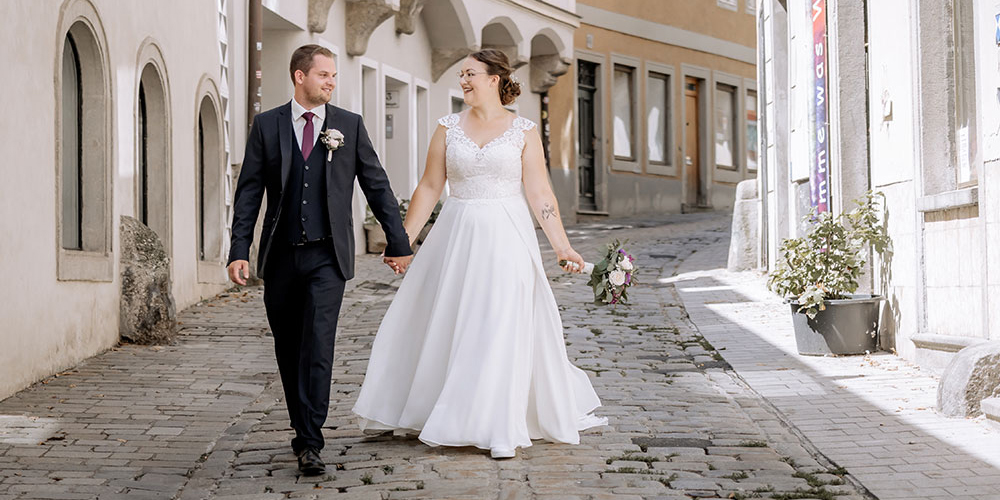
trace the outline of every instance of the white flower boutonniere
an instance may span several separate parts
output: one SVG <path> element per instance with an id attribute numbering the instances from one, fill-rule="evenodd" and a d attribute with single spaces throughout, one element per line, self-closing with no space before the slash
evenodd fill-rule
<path id="1" fill-rule="evenodd" d="M 321 142 L 327 147 L 328 151 L 327 160 L 328 162 L 332 160 L 332 152 L 344 145 L 344 136 L 338 129 L 326 129 L 321 132 L 320 137 Z"/>

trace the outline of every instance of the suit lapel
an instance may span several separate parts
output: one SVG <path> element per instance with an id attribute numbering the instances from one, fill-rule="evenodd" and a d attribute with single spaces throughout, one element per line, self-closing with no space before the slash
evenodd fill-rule
<path id="1" fill-rule="evenodd" d="M 326 107 L 326 116 L 322 131 L 325 130 L 335 128 L 335 115 L 336 109 L 333 105 L 327 104 Z M 329 150 L 321 143 L 324 149 L 324 153 L 325 157 L 330 158 L 330 161 L 324 161 L 327 168 L 327 172 L 329 175 L 333 161 L 333 157 L 337 155 L 335 150 L 332 156 L 329 154 Z"/>
<path id="2" fill-rule="evenodd" d="M 291 114 L 291 101 L 283 106 L 278 114 L 278 120 L 279 140 L 281 156 L 281 180 L 282 190 L 285 187 L 290 170 L 292 159 L 292 148 L 294 144 L 294 136 L 292 132 L 290 112 Z"/>

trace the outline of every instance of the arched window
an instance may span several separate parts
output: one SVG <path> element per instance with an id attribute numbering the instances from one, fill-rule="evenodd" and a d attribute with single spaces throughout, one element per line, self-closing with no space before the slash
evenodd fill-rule
<path id="1" fill-rule="evenodd" d="M 215 103 L 210 96 L 206 95 L 201 99 L 198 111 L 197 128 L 197 155 L 196 159 L 197 197 L 197 233 L 199 261 L 220 263 L 222 259 L 224 216 L 223 177 L 225 172 L 223 162 L 222 136 L 220 126 L 221 121 Z"/>
<path id="2" fill-rule="evenodd" d="M 62 224 L 61 245 L 64 250 L 83 250 L 82 232 L 82 207 L 81 142 L 82 125 L 81 120 L 82 112 L 81 108 L 82 96 L 79 55 L 71 35 L 66 36 L 63 53 L 62 111 L 63 115 L 62 126 Z"/>
<path id="3" fill-rule="evenodd" d="M 169 139 L 168 95 L 162 71 L 162 60 L 155 45 L 146 45 L 141 53 L 142 57 L 153 60 L 144 65 L 139 78 L 136 113 L 136 161 L 135 208 L 136 218 L 156 233 L 168 254 L 171 254 L 171 185 Z"/>
<path id="4" fill-rule="evenodd" d="M 57 255 L 58 279 L 63 280 L 108 281 L 113 280 L 113 258 L 111 252 L 111 146 L 110 81 L 101 29 L 94 22 L 98 16 L 87 3 L 77 2 L 70 6 L 62 40 L 58 55 L 56 93 L 56 129 L 59 139 L 56 144 Z"/>

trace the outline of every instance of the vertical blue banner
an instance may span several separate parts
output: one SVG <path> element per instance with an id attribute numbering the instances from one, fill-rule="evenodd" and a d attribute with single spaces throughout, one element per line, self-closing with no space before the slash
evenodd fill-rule
<path id="1" fill-rule="evenodd" d="M 814 105 L 815 115 L 813 149 L 814 156 L 810 172 L 811 204 L 819 212 L 829 211 L 829 131 L 827 121 L 828 100 L 827 73 L 827 43 L 826 0 L 812 0 L 812 14 L 814 42 L 813 49 L 815 90 L 814 95 Z"/>

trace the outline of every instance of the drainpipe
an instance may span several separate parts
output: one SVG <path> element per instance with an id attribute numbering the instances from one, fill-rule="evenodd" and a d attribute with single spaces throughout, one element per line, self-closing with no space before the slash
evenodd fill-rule
<path id="1" fill-rule="evenodd" d="M 248 25 L 248 69 L 247 110 L 247 130 L 252 125 L 254 117 L 261 111 L 261 61 L 263 28 L 262 9 L 262 0 L 249 0 Z"/>
<path id="2" fill-rule="evenodd" d="M 767 270 L 769 261 L 769 217 L 768 190 L 769 186 L 767 154 L 770 139 L 767 134 L 767 122 L 770 118 L 765 111 L 767 102 L 770 97 L 767 92 L 767 70 L 766 55 L 763 49 L 765 45 L 765 38 L 773 34 L 766 31 L 769 27 L 764 21 L 764 6 L 758 2 L 757 20 L 758 44 L 759 49 L 757 63 L 758 85 L 757 113 L 758 125 L 758 166 L 757 164 L 759 209 L 758 218 L 759 223 L 758 240 L 758 268 Z"/>

